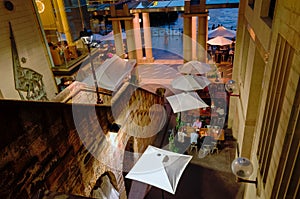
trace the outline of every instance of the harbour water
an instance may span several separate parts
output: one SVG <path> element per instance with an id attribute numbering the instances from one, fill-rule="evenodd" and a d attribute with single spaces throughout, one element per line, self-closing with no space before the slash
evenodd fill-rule
<path id="1" fill-rule="evenodd" d="M 217 26 L 219 24 L 224 26 L 225 28 L 230 29 L 236 30 L 238 17 L 238 8 L 224 8 L 220 9 L 210 9 L 209 12 L 209 18 L 208 25 L 209 29 L 211 29 L 213 25 Z"/>
<path id="2" fill-rule="evenodd" d="M 236 30 L 238 17 L 238 8 L 221 8 L 219 9 L 209 9 L 208 12 L 209 12 L 208 29 L 211 30 L 213 25 L 217 26 L 219 25 L 223 25 L 225 28 L 230 29 Z M 159 27 L 164 28 L 162 27 L 166 28 L 177 29 L 183 28 L 183 18 L 181 13 L 180 12 L 176 21 L 169 23 L 171 24 L 166 24 L 162 26 Z"/>
<path id="3" fill-rule="evenodd" d="M 172 22 L 156 27 L 151 27 L 152 37 L 153 52 L 153 56 L 157 59 L 182 59 L 183 53 L 183 44 L 182 40 L 183 26 L 183 20 L 182 13 L 179 13 L 178 18 Z M 213 24 L 216 28 L 219 25 L 221 25 L 228 29 L 236 30 L 237 26 L 238 14 L 238 8 L 224 8 L 220 9 L 210 9 L 209 12 L 208 30 L 212 30 Z"/>

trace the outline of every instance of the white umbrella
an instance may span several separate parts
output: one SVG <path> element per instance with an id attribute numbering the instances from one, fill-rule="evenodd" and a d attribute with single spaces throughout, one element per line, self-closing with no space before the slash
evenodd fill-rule
<path id="1" fill-rule="evenodd" d="M 216 29 L 208 31 L 208 38 L 212 38 L 214 37 L 221 36 L 229 38 L 234 38 L 236 35 L 236 31 L 227 29 L 225 27 L 221 26 L 217 27 Z"/>
<path id="2" fill-rule="evenodd" d="M 211 83 L 209 79 L 203 76 L 197 76 L 187 75 L 183 75 L 185 76 L 180 76 L 172 80 L 171 84 L 173 88 L 185 91 L 191 91 L 196 90 L 203 89 Z"/>
<path id="3" fill-rule="evenodd" d="M 135 61 L 126 61 L 122 59 L 116 55 L 115 54 L 112 58 L 108 59 L 107 58 L 100 67 L 96 70 L 96 74 L 97 82 L 99 87 L 102 88 L 112 91 L 115 91 L 122 82 L 126 76 L 130 73 L 136 63 Z M 90 76 L 83 81 L 84 82 L 88 84 L 91 85 L 93 84 L 93 80 L 91 76 Z"/>
<path id="4" fill-rule="evenodd" d="M 207 41 L 208 44 L 212 45 L 216 45 L 221 46 L 228 45 L 232 44 L 233 41 L 228 39 L 221 36 L 218 36 L 214 38 Z"/>
<path id="5" fill-rule="evenodd" d="M 149 145 L 145 151 L 130 171 L 125 177 L 131 179 L 139 181 L 159 188 L 169 192 L 175 194 L 177 186 L 182 174 L 190 160 L 192 159 L 192 156 L 180 154 L 161 149 Z"/>
<path id="6" fill-rule="evenodd" d="M 192 60 L 194 61 L 190 61 L 182 65 L 178 66 L 178 68 L 179 72 L 189 74 L 203 74 L 208 72 L 211 71 L 212 67 L 209 64 Z"/>
<path id="7" fill-rule="evenodd" d="M 196 92 L 186 92 L 182 93 L 167 97 L 166 98 L 169 102 L 172 108 L 174 113 L 201 108 L 208 107 L 208 105 L 200 98 Z"/>

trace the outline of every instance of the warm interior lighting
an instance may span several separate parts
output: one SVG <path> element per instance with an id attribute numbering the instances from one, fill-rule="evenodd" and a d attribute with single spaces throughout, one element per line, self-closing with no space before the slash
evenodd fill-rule
<path id="1" fill-rule="evenodd" d="M 233 93 L 237 90 L 238 90 L 238 88 L 237 83 L 233 80 L 228 80 L 225 85 L 225 88 L 226 90 L 229 94 L 229 96 L 235 96 L 240 97 L 240 94 Z"/>
<path id="2" fill-rule="evenodd" d="M 251 37 L 253 41 L 255 41 L 256 35 L 252 27 L 248 24 L 247 27 L 248 33 L 249 31 L 250 37 Z"/>
<path id="3" fill-rule="evenodd" d="M 39 0 L 34 1 L 36 2 L 36 7 L 37 5 L 38 11 L 39 13 L 43 13 L 45 9 L 45 6 L 43 2 Z"/>

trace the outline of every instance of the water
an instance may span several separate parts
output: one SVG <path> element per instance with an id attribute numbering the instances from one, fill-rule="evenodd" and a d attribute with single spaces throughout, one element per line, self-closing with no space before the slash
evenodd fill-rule
<path id="1" fill-rule="evenodd" d="M 211 30 L 213 25 L 217 26 L 219 24 L 224 26 L 225 28 L 230 29 L 236 30 L 238 17 L 238 8 L 222 8 L 220 9 L 209 9 L 208 12 L 209 12 L 208 29 Z M 179 14 L 178 19 L 174 22 L 170 24 L 170 28 L 175 29 L 183 29 L 183 18 L 181 14 Z M 166 28 L 169 26 L 167 25 L 163 25 L 165 26 L 160 26 Z"/>
<path id="2" fill-rule="evenodd" d="M 218 26 L 218 24 L 223 25 L 225 28 L 230 29 L 236 30 L 238 17 L 238 8 L 221 8 L 217 9 L 209 9 L 209 15 L 208 28 L 210 31 L 213 25 Z M 240 0 L 206 0 L 206 4 L 211 4 L 230 3 L 239 3 Z M 171 28 L 183 28 L 183 19 L 180 14 L 178 18 L 172 25 L 171 23 Z"/>
<path id="3" fill-rule="evenodd" d="M 238 8 L 224 8 L 220 9 L 209 9 L 209 14 L 210 18 L 208 22 L 209 31 L 211 29 L 213 25 L 217 26 L 218 24 L 222 25 L 226 28 L 236 30 L 238 15 Z M 229 3 L 239 3 L 239 0 L 206 0 L 206 4 Z"/>
<path id="4" fill-rule="evenodd" d="M 214 23 L 216 27 L 219 24 L 224 26 L 225 28 L 230 29 L 236 30 L 238 17 L 238 8 L 224 8 L 222 9 L 209 9 L 209 15 L 210 19 L 209 19 L 208 23 L 209 31 L 212 27 Z"/>
<path id="5" fill-rule="evenodd" d="M 182 59 L 183 47 L 182 38 L 180 33 L 183 33 L 183 18 L 181 13 L 178 17 L 174 22 L 157 27 L 163 29 L 161 30 L 158 29 L 157 31 L 155 27 L 152 27 L 152 34 L 153 56 L 157 59 Z M 209 9 L 209 13 L 208 30 L 211 30 L 214 24 L 216 28 L 218 25 L 222 25 L 226 28 L 236 30 L 238 17 L 238 8 L 223 8 L 219 9 Z M 171 34 L 168 38 L 167 44 L 163 42 L 164 30 L 168 31 L 168 35 L 172 31 L 180 34 L 179 35 L 175 34 Z"/>

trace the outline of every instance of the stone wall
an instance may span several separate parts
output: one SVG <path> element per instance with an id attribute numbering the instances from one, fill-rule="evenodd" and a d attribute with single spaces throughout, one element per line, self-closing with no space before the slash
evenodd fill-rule
<path id="1" fill-rule="evenodd" d="M 123 164 L 123 158 L 122 150 L 118 150 L 116 154 L 112 153 L 110 146 L 107 142 L 108 127 L 112 121 L 112 107 L 104 105 L 86 105 L 78 104 L 76 105 L 53 102 L 40 102 L 20 101 L 0 100 L 0 107 L 1 110 L 0 115 L 1 132 L 0 137 L 1 141 L 0 146 L 0 174 L 1 178 L 0 189 L 0 198 L 30 198 L 35 194 L 41 191 L 45 190 L 89 197 L 90 193 L 98 178 L 107 171 L 115 176 L 110 176 L 112 183 L 120 193 L 120 198 L 126 198 L 126 195 L 122 171 L 112 167 L 115 164 Z M 162 98 L 140 89 L 136 89 L 132 96 L 129 92 L 119 96 L 130 98 L 132 103 L 135 101 L 143 101 L 144 109 L 149 108 L 149 105 L 163 102 Z M 122 104 L 123 100 L 116 100 L 113 104 L 118 110 L 120 106 L 124 110 L 129 108 L 128 104 Z M 144 149 L 154 138 L 139 140 L 145 144 L 137 144 L 137 146 L 142 145 Z M 102 157 L 110 160 L 109 164 L 102 162 Z M 126 138 L 126 132 L 120 132 L 121 138 Z M 133 88 L 130 84 L 124 91 Z M 119 148 L 124 150 L 124 146 Z M 119 120 L 122 117 L 120 113 Z M 126 145 L 126 139 L 123 144 Z"/>

